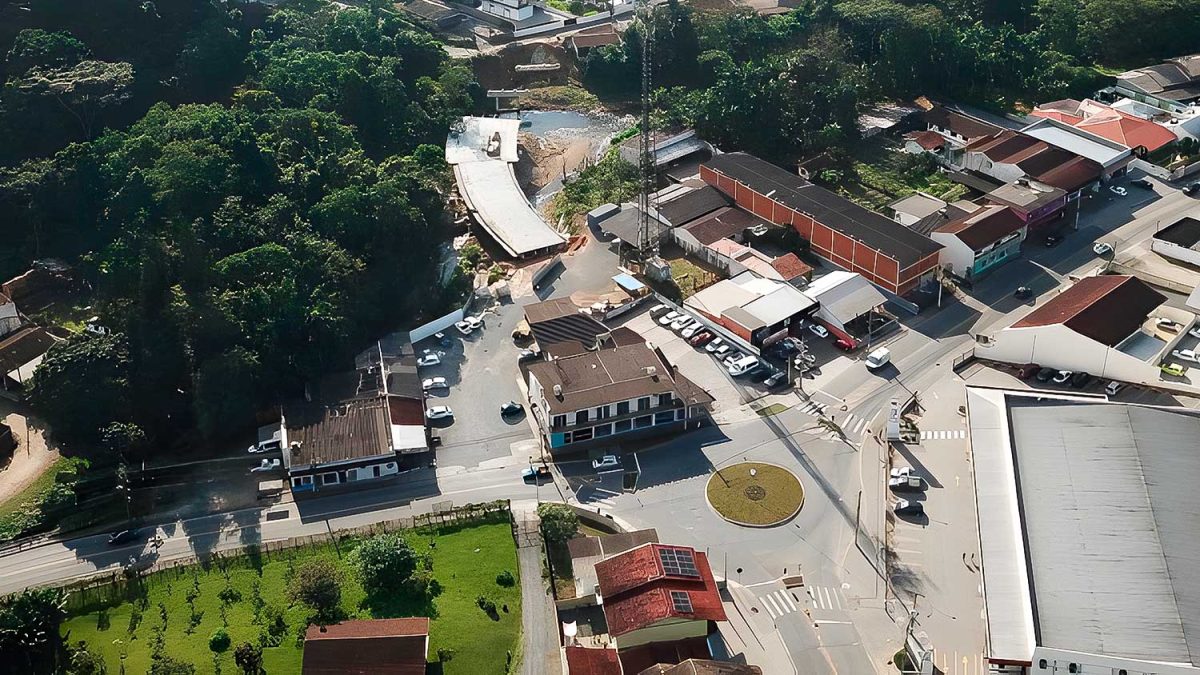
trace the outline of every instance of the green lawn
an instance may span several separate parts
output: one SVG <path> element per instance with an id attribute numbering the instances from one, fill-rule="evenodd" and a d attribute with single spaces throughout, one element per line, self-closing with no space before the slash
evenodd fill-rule
<path id="1" fill-rule="evenodd" d="M 264 619 L 256 621 L 255 605 L 282 609 L 287 627 L 275 646 L 264 648 L 264 665 L 270 674 L 293 674 L 301 671 L 302 644 L 298 639 L 306 627 L 307 608 L 287 605 L 286 578 L 299 561 L 322 555 L 336 561 L 347 573 L 342 588 L 342 609 L 353 618 L 381 618 L 427 614 L 432 618 L 429 657 L 435 663 L 439 647 L 453 649 L 453 658 L 444 665 L 444 673 L 480 674 L 505 673 L 508 652 L 517 653 L 521 622 L 519 585 L 506 588 L 495 583 L 497 574 L 505 570 L 518 574 L 515 545 L 507 522 L 469 527 L 436 535 L 406 533 L 415 549 L 428 550 L 432 539 L 433 572 L 443 591 L 427 606 L 395 598 L 381 606 L 370 606 L 344 559 L 354 543 L 342 543 L 340 552 L 331 545 L 297 549 L 259 559 L 244 556 L 226 561 L 225 568 L 193 566 L 158 573 L 145 579 L 145 601 L 126 602 L 72 616 L 63 627 L 69 642 L 84 641 L 106 660 L 109 673 L 119 673 L 124 655 L 124 673 L 147 673 L 157 626 L 162 626 L 165 611 L 164 649 L 167 654 L 194 664 L 198 673 L 216 673 L 217 667 L 207 641 L 214 630 L 226 624 L 234 646 L 245 641 L 270 640 Z M 476 605 L 477 596 L 488 596 L 501 609 L 495 621 Z M 221 673 L 237 672 L 231 649 L 218 657 Z M 228 585 L 241 598 L 225 604 L 219 596 Z M 196 585 L 194 612 L 186 601 Z"/>
<path id="2" fill-rule="evenodd" d="M 5 520 L 14 513 L 22 509 L 25 504 L 37 501 L 41 494 L 47 490 L 54 484 L 56 473 L 56 466 L 60 460 L 56 459 L 40 476 L 22 490 L 0 501 L 0 523 Z"/>
<path id="3" fill-rule="evenodd" d="M 843 195 L 868 208 L 879 211 L 890 203 L 920 190 L 949 202 L 959 199 L 968 192 L 965 187 L 951 181 L 941 172 L 934 170 L 912 170 L 906 163 L 914 161 L 914 157 L 901 152 L 899 142 L 883 137 L 876 137 L 862 141 L 854 151 L 854 171 L 857 175 L 857 180 L 847 178 L 839 188 Z"/>

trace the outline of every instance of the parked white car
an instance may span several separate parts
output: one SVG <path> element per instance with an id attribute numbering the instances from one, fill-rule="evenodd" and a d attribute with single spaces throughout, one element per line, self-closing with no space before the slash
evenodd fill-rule
<path id="1" fill-rule="evenodd" d="M 421 367 L 426 367 L 435 366 L 440 364 L 440 356 L 435 353 L 426 353 L 417 360 L 417 365 Z"/>
<path id="2" fill-rule="evenodd" d="M 474 330 L 474 326 L 465 320 L 455 322 L 454 326 L 462 335 L 467 336 L 471 334 Z"/>
<path id="3" fill-rule="evenodd" d="M 712 351 L 712 355 L 716 358 L 721 359 L 725 358 L 731 350 L 730 344 L 724 343 L 719 345 L 716 349 Z"/>
<path id="4" fill-rule="evenodd" d="M 1200 363 L 1200 357 L 1195 350 L 1189 349 L 1177 349 L 1172 351 L 1172 355 L 1177 359 L 1195 363 Z"/>
<path id="5" fill-rule="evenodd" d="M 426 416 L 428 420 L 438 420 L 453 417 L 453 410 L 448 406 L 431 406 L 426 412 Z"/>
<path id="6" fill-rule="evenodd" d="M 266 472 L 275 470 L 281 468 L 281 460 L 277 458 L 273 459 L 263 459 L 259 465 L 250 469 L 250 473 Z"/>
<path id="7" fill-rule="evenodd" d="M 705 350 L 710 353 L 714 353 L 725 344 L 722 338 L 716 337 L 705 346 Z"/>
<path id="8" fill-rule="evenodd" d="M 1111 254 L 1114 250 L 1112 245 L 1105 242 L 1096 242 L 1092 248 L 1094 253 L 1099 256 L 1103 256 Z"/>
<path id="9" fill-rule="evenodd" d="M 605 455 L 602 457 L 593 461 L 592 464 L 593 469 L 598 472 L 618 470 L 621 465 L 618 457 L 614 455 Z"/>
<path id="10" fill-rule="evenodd" d="M 757 358 L 753 356 L 747 355 L 730 363 L 727 369 L 729 374 L 736 377 L 746 373 L 758 366 L 759 362 Z"/>
<path id="11" fill-rule="evenodd" d="M 829 332 L 825 327 L 815 323 L 809 323 L 808 326 L 809 331 L 815 335 L 821 338 L 825 338 L 829 336 Z"/>
<path id="12" fill-rule="evenodd" d="M 906 466 L 891 468 L 890 475 L 891 478 L 906 478 L 913 475 L 916 475 L 912 467 Z"/>
<path id="13" fill-rule="evenodd" d="M 435 389 L 439 389 L 448 388 L 448 384 L 445 377 L 441 377 L 437 377 L 424 379 L 422 383 L 422 390 L 429 391 Z"/>
<path id="14" fill-rule="evenodd" d="M 683 313 L 673 310 L 662 316 L 657 320 L 660 325 L 667 326 L 671 324 L 680 317 Z"/>
<path id="15" fill-rule="evenodd" d="M 1073 375 L 1073 371 L 1066 370 L 1062 370 L 1052 377 L 1052 381 L 1057 384 L 1065 384 L 1070 381 L 1070 380 Z"/>
<path id="16" fill-rule="evenodd" d="M 1193 337 L 1200 338 L 1200 324 L 1188 330 L 1188 334 Z"/>
<path id="17" fill-rule="evenodd" d="M 670 325 L 671 330 L 678 332 L 685 327 L 696 321 L 694 318 L 686 314 L 680 314 Z"/>
<path id="18" fill-rule="evenodd" d="M 873 351 L 867 356 L 865 364 L 868 369 L 876 369 L 882 367 L 890 362 L 890 351 L 886 348 L 880 348 Z"/>
<path id="19" fill-rule="evenodd" d="M 1123 389 L 1125 385 L 1123 383 L 1115 381 L 1110 381 L 1105 388 L 1105 393 L 1110 396 L 1114 396 L 1118 393 Z"/>
<path id="20" fill-rule="evenodd" d="M 697 320 L 692 323 L 692 324 L 681 331 L 681 337 L 688 339 L 692 338 L 697 333 L 704 328 L 704 324 Z"/>
<path id="21" fill-rule="evenodd" d="M 1119 196 L 1123 197 L 1127 195 L 1127 189 L 1121 186 L 1109 186 L 1110 191 Z"/>

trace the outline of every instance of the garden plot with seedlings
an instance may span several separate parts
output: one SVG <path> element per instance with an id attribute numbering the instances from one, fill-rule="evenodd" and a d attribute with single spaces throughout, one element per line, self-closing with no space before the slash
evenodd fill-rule
<path id="1" fill-rule="evenodd" d="M 76 593 L 70 600 L 71 617 L 63 625 L 64 639 L 71 644 L 84 640 L 89 650 L 103 659 L 110 673 L 149 673 L 156 653 L 194 666 L 196 673 L 240 673 L 233 654 L 245 642 L 262 648 L 262 664 L 267 674 L 300 673 L 305 628 L 316 617 L 356 619 L 426 616 L 431 617 L 429 662 L 441 661 L 443 673 L 503 673 L 518 650 L 521 620 L 516 550 L 507 518 L 502 522 L 429 531 L 412 530 L 396 533 L 412 550 L 413 581 L 369 592 L 371 573 L 364 575 L 359 551 L 369 539 L 345 539 L 266 554 L 253 548 L 242 554 L 158 572 L 124 586 L 108 586 Z M 369 567 L 387 572 L 397 562 L 373 558 Z M 298 578 L 311 577 L 305 591 L 297 594 Z M 333 604 L 320 609 L 305 603 L 331 600 Z"/>

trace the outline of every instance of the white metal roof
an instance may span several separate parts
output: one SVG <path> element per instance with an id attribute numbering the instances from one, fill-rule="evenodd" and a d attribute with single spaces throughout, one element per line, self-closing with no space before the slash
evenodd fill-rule
<path id="1" fill-rule="evenodd" d="M 722 315 L 725 311 L 733 307 L 739 307 L 754 300 L 758 295 L 729 280 L 723 280 L 704 289 L 685 299 L 684 306 L 700 311 L 715 317 Z"/>
<path id="2" fill-rule="evenodd" d="M 821 311 L 843 325 L 879 306 L 884 304 L 888 301 L 877 288 L 862 276 L 852 272 L 837 270 L 816 279 L 805 288 L 805 293 L 821 304 Z"/>
<path id="3" fill-rule="evenodd" d="M 761 321 L 765 325 L 770 326 L 810 308 L 815 304 L 813 300 L 800 291 L 789 285 L 780 283 L 775 290 L 743 306 L 744 310 Z"/>
<path id="4" fill-rule="evenodd" d="M 481 161 L 458 164 L 454 169 L 461 194 L 482 225 L 505 249 L 510 255 L 517 256 L 562 244 L 566 238 L 550 227 L 532 207 L 519 186 L 509 163 L 498 161 Z"/>
<path id="5" fill-rule="evenodd" d="M 1095 161 L 1106 168 L 1130 156 L 1131 152 L 1129 149 L 1090 133 L 1051 119 L 1044 118 L 1022 130 L 1024 134 L 1041 140 L 1051 145 Z"/>

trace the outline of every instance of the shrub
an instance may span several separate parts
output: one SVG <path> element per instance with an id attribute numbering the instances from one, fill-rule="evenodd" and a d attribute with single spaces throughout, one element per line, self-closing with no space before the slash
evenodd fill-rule
<path id="1" fill-rule="evenodd" d="M 490 615 L 497 615 L 497 607 L 495 602 L 484 596 L 478 596 L 476 602 L 479 607 L 486 613 Z"/>
<path id="2" fill-rule="evenodd" d="M 365 541 L 351 554 L 351 563 L 355 566 L 365 591 L 369 594 L 373 595 L 397 588 L 406 583 L 413 575 L 421 561 L 406 540 L 398 534 L 391 533 L 375 536 Z"/>
<path id="3" fill-rule="evenodd" d="M 503 587 L 511 587 L 515 585 L 515 578 L 511 571 L 505 570 L 497 574 L 496 581 L 497 584 Z"/>
<path id="4" fill-rule="evenodd" d="M 440 647 L 437 651 L 438 661 L 441 663 L 445 663 L 451 661 L 456 653 L 452 648 Z"/>
<path id="5" fill-rule="evenodd" d="M 308 606 L 315 611 L 320 619 L 330 621 L 336 620 L 341 599 L 341 584 L 342 578 L 340 569 L 331 561 L 323 558 L 314 558 L 297 567 L 295 573 L 289 583 L 288 590 L 289 597 L 295 602 L 299 602 Z"/>
<path id="6" fill-rule="evenodd" d="M 246 675 L 260 675 L 263 670 L 262 648 L 248 642 L 243 642 L 235 649 L 234 656 L 235 663 L 242 671 Z"/>
<path id="7" fill-rule="evenodd" d="M 211 651 L 220 653 L 228 650 L 231 644 L 231 639 L 227 631 L 223 628 L 218 628 L 211 635 L 209 641 L 209 646 Z"/>
<path id="8" fill-rule="evenodd" d="M 543 503 L 536 508 L 541 521 L 543 534 L 547 541 L 553 544 L 561 544 L 572 538 L 578 532 L 579 522 L 577 515 L 567 504 Z"/>
<path id="9" fill-rule="evenodd" d="M 154 659 L 154 660 L 148 675 L 195 675 L 195 667 L 193 664 L 178 660 L 168 656 L 160 655 Z"/>

